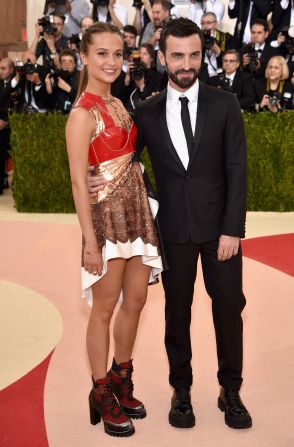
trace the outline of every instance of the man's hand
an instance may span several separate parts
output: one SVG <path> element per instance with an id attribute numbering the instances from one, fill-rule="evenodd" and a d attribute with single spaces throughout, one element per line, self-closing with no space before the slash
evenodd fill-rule
<path id="1" fill-rule="evenodd" d="M 224 261 L 228 260 L 233 256 L 237 255 L 239 247 L 240 242 L 240 238 L 239 237 L 235 237 L 223 235 L 221 235 L 219 239 L 219 243 L 217 252 L 217 256 L 219 261 Z"/>
<path id="2" fill-rule="evenodd" d="M 37 85 L 40 84 L 41 84 L 41 80 L 39 75 L 38 73 L 34 73 L 32 74 L 27 74 L 26 77 L 28 81 L 32 82 Z"/>
<path id="3" fill-rule="evenodd" d="M 70 93 L 72 89 L 70 85 L 71 84 L 69 84 L 62 79 L 63 78 L 58 77 L 58 81 L 57 83 L 58 87 L 68 93 Z"/>
<path id="4" fill-rule="evenodd" d="M 56 51 L 55 44 L 54 36 L 50 34 L 44 33 L 44 40 L 45 40 L 50 51 L 53 53 Z"/>
<path id="5" fill-rule="evenodd" d="M 94 176 L 90 175 L 94 168 L 93 166 L 89 166 L 88 169 L 87 180 L 87 184 L 88 190 L 90 197 L 96 197 L 98 191 L 102 191 L 108 182 L 103 175 Z"/>
<path id="6" fill-rule="evenodd" d="M 211 51 L 217 56 L 219 56 L 221 53 L 221 49 L 217 44 L 215 41 L 211 48 Z"/>
<path id="7" fill-rule="evenodd" d="M 243 55 L 243 66 L 247 66 L 249 64 L 250 60 L 250 59 L 247 53 Z"/>
<path id="8" fill-rule="evenodd" d="M 7 126 L 7 122 L 3 121 L 5 120 L 0 119 L 0 130 L 2 130 Z"/>

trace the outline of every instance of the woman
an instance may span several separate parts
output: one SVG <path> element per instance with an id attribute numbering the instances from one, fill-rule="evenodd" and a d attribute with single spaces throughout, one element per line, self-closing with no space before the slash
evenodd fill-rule
<path id="1" fill-rule="evenodd" d="M 93 379 L 93 386 L 89 398 L 91 424 L 97 424 L 102 417 L 106 433 L 115 436 L 129 436 L 135 432 L 130 418 L 142 418 L 146 416 L 144 405 L 133 397 L 132 368 L 131 354 L 135 340 L 140 314 L 146 300 L 148 282 L 162 270 L 157 238 L 139 165 L 134 159 L 136 129 L 120 101 L 110 95 L 111 83 L 119 76 L 123 60 L 123 41 L 118 28 L 108 23 L 96 23 L 86 31 L 81 42 L 81 55 L 84 65 L 81 79 L 79 97 L 69 117 L 66 133 L 73 192 L 77 212 L 83 235 L 82 272 L 82 283 L 84 295 L 92 306 L 87 332 L 87 348 Z M 106 188 L 90 201 L 86 182 L 88 162 L 95 167 L 93 173 L 105 175 L 109 181 Z M 113 330 L 115 349 L 111 371 L 107 373 L 107 363 L 109 348 L 109 329 L 110 321 L 121 291 L 124 296 L 115 320 Z"/>
<path id="2" fill-rule="evenodd" d="M 269 61 L 265 73 L 265 79 L 258 79 L 255 84 L 255 89 L 258 106 L 258 111 L 268 110 L 274 113 L 276 113 L 286 108 L 292 109 L 293 87 L 289 81 L 287 80 L 289 76 L 289 72 L 286 61 L 282 56 L 274 56 Z"/>
<path id="3" fill-rule="evenodd" d="M 154 58 L 155 56 L 153 46 L 146 43 L 140 46 L 138 53 L 139 58 L 138 63 L 134 62 L 130 62 L 128 68 L 125 79 L 130 82 L 130 77 L 132 77 L 132 84 L 133 88 L 129 99 L 126 103 L 127 110 L 131 113 L 133 112 L 138 102 L 144 100 L 153 94 L 162 90 L 166 85 L 167 81 L 167 77 L 157 71 L 154 67 Z"/>

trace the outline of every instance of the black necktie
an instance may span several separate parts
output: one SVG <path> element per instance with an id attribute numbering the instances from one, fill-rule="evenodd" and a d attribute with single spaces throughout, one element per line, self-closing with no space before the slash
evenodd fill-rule
<path id="1" fill-rule="evenodd" d="M 186 139 L 189 156 L 190 157 L 191 157 L 193 145 L 193 135 L 188 106 L 189 101 L 187 97 L 183 96 L 184 97 L 179 97 L 179 99 L 181 103 L 181 118 L 184 131 Z"/>

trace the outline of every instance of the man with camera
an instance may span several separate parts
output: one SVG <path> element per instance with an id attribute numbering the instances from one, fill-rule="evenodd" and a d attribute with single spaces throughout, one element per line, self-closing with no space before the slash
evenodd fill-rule
<path id="1" fill-rule="evenodd" d="M 36 27 L 36 35 L 30 47 L 30 51 L 36 55 L 37 61 L 40 56 L 43 56 L 43 65 L 49 70 L 53 63 L 53 62 L 58 63 L 58 55 L 63 49 L 68 48 L 68 38 L 63 33 L 65 19 L 64 15 L 54 12 L 49 16 L 45 16 L 38 20 Z"/>
<path id="2" fill-rule="evenodd" d="M 109 22 L 121 29 L 128 23 L 128 12 L 126 7 L 116 2 L 116 0 L 90 0 L 93 4 L 92 17 L 95 22 L 97 21 L 104 22 Z"/>
<path id="3" fill-rule="evenodd" d="M 228 14 L 231 19 L 237 19 L 236 22 L 234 34 L 235 44 L 234 48 L 238 49 L 241 48 L 243 44 L 247 44 L 251 39 L 251 34 L 250 32 L 253 21 L 257 19 L 261 19 L 266 20 L 267 16 L 271 11 L 271 1 L 267 0 L 229 0 L 228 7 Z"/>
<path id="4" fill-rule="evenodd" d="M 74 34 L 78 34 L 80 30 L 80 23 L 82 19 L 90 14 L 90 9 L 89 4 L 87 0 L 58 0 L 52 1 L 46 0 L 45 9 L 44 14 L 49 15 L 55 12 L 65 16 L 65 22 L 64 26 L 63 33 L 67 38 Z"/>
<path id="5" fill-rule="evenodd" d="M 190 0 L 187 15 L 188 18 L 193 21 L 200 27 L 201 22 L 201 18 L 204 13 L 211 12 L 215 14 L 217 22 L 221 23 L 224 15 L 225 9 L 224 3 L 220 0 Z"/>
<path id="6" fill-rule="evenodd" d="M 294 26 L 294 4 L 292 0 L 274 0 L 272 6 L 273 10 L 272 11 L 272 23 L 273 27 L 269 37 L 269 41 L 277 40 L 280 33 L 284 33 L 284 37 L 290 26 Z"/>
<path id="7" fill-rule="evenodd" d="M 239 70 L 240 66 L 240 53 L 233 49 L 225 52 L 222 59 L 222 71 L 219 71 L 217 76 L 210 78 L 210 84 L 218 88 L 229 91 L 235 94 L 243 111 L 255 111 L 255 93 L 253 87 L 251 76 L 249 73 L 246 73 Z"/>
<path id="8" fill-rule="evenodd" d="M 269 60 L 274 56 L 279 54 L 277 49 L 273 48 L 265 41 L 268 37 L 269 31 L 268 25 L 266 20 L 261 19 L 257 19 L 253 21 L 251 28 L 251 42 L 243 46 L 242 51 L 243 56 L 242 59 L 243 70 L 252 74 L 254 80 L 261 78 L 264 78 L 265 70 Z"/>
<path id="9" fill-rule="evenodd" d="M 142 38 L 141 43 L 148 43 L 153 46 L 155 51 L 157 51 L 159 47 L 158 44 L 163 26 L 170 20 L 170 8 L 171 6 L 169 0 L 155 0 L 152 6 L 152 14 L 153 22 L 148 23 L 143 34 Z"/>
<path id="10" fill-rule="evenodd" d="M 2 195 L 4 186 L 7 179 L 5 176 L 5 169 L 8 152 L 10 148 L 10 141 L 9 116 L 9 112 L 13 107 L 13 98 L 11 85 L 11 81 L 13 76 L 14 70 L 14 65 L 13 61 L 9 58 L 5 58 L 0 61 L 0 195 Z"/>
<path id="11" fill-rule="evenodd" d="M 28 51 L 22 54 L 22 60 L 16 62 L 15 66 L 16 76 L 11 80 L 11 85 L 17 98 L 17 109 L 28 114 L 36 112 L 47 112 L 49 105 L 49 100 L 45 85 L 45 79 L 47 71 L 44 67 L 36 63 L 36 58 L 34 54 Z"/>
<path id="12" fill-rule="evenodd" d="M 45 81 L 47 94 L 50 96 L 50 108 L 65 114 L 69 113 L 74 102 L 77 94 L 79 82 L 79 76 L 80 72 L 76 69 L 77 65 L 77 60 L 76 55 L 71 49 L 64 49 L 59 56 L 61 69 L 54 68 L 46 77 Z"/>
<path id="13" fill-rule="evenodd" d="M 204 37 L 204 61 L 207 65 L 209 77 L 216 76 L 218 68 L 220 68 L 222 63 L 222 55 L 225 50 L 230 48 L 230 44 L 232 43 L 232 36 L 228 33 L 221 32 L 217 28 L 217 24 L 218 26 L 216 15 L 212 12 L 207 12 L 202 15 L 201 20 L 201 27 Z"/>

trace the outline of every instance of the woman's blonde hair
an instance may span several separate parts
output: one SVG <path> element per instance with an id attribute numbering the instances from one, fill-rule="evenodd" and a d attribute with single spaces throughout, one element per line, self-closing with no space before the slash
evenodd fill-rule
<path id="1" fill-rule="evenodd" d="M 277 60 L 281 65 L 282 67 L 282 71 L 281 80 L 285 80 L 288 79 L 289 75 L 289 70 L 287 64 L 287 63 L 284 57 L 277 55 L 278 56 L 273 56 L 269 61 L 266 68 L 265 74 L 265 78 L 268 78 L 269 76 L 269 67 L 273 60 Z"/>
<path id="2" fill-rule="evenodd" d="M 94 43 L 93 42 L 92 36 L 98 34 L 103 33 L 107 33 L 116 34 L 120 36 L 123 43 L 123 37 L 119 29 L 115 26 L 110 23 L 106 22 L 107 23 L 101 22 L 96 22 L 91 26 L 87 29 L 83 35 L 81 42 L 81 53 L 88 55 L 89 46 Z M 78 91 L 77 98 L 79 98 L 86 88 L 88 81 L 88 75 L 87 68 L 85 65 L 81 71 Z"/>

